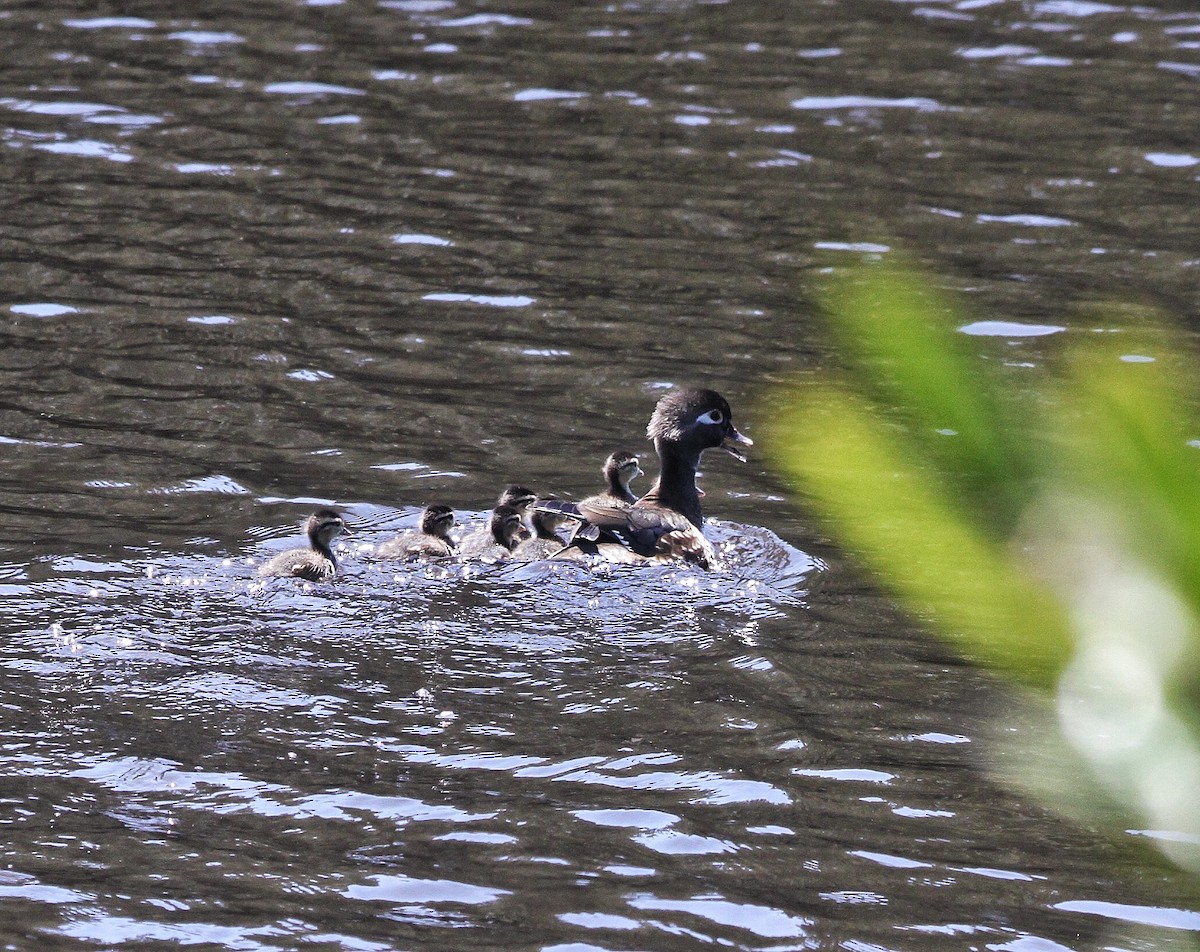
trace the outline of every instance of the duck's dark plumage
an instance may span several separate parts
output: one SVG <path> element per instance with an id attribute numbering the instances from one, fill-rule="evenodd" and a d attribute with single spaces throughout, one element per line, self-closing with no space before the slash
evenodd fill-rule
<path id="1" fill-rule="evenodd" d="M 307 519 L 305 530 L 309 540 L 309 546 L 296 548 L 282 552 L 260 567 L 259 576 L 296 577 L 316 582 L 328 580 L 337 573 L 337 559 L 331 547 L 333 540 L 344 531 L 349 531 L 341 514 L 331 509 L 319 509 Z"/>
<path id="2" fill-rule="evenodd" d="M 660 461 L 660 475 L 648 493 L 631 506 L 593 503 L 587 499 L 577 506 L 582 523 L 569 548 L 619 561 L 631 561 L 630 556 L 661 561 L 680 559 L 711 568 L 715 558 L 712 548 L 702 534 L 703 514 L 695 481 L 700 459 L 704 450 L 719 448 L 744 461 L 734 444 L 752 445 L 752 441 L 735 429 L 729 404 L 718 392 L 705 389 L 684 389 L 671 392 L 658 401 L 647 429 Z M 571 557 L 565 549 L 562 557 Z"/>
<path id="3" fill-rule="evenodd" d="M 438 504 L 427 506 L 422 512 L 419 530 L 405 532 L 381 544 L 373 554 L 378 558 L 433 559 L 453 557 L 456 547 L 449 534 L 455 523 L 454 511 L 448 506 Z"/>
<path id="4" fill-rule="evenodd" d="M 635 506 L 667 509 L 683 514 L 698 530 L 703 524 L 703 515 L 695 479 L 701 455 L 706 449 L 721 449 L 743 462 L 746 458 L 733 444 L 753 445 L 753 441 L 738 432 L 732 423 L 731 407 L 718 392 L 706 389 L 685 389 L 671 392 L 658 402 L 647 428 L 647 435 L 653 442 L 660 461 L 660 475 L 650 490 Z"/>

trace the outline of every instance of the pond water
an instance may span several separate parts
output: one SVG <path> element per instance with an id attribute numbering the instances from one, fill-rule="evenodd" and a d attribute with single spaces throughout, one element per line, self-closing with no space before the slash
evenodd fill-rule
<path id="1" fill-rule="evenodd" d="M 837 362 L 810 302 L 823 269 L 906 252 L 967 298 L 971 346 L 1033 378 L 1069 335 L 1114 329 L 1092 305 L 1117 298 L 1195 321 L 1200 276 L 1200 15 L 1190 2 L 1130 5 L 1086 0 L 549 3 L 544 0 L 313 0 L 247 3 L 18 4 L 0 12 L 3 138 L 0 453 L 0 666 L 0 941 L 7 947 L 458 949 L 1122 949 L 1195 948 L 1200 913 L 1184 882 L 1001 786 L 989 772 L 987 713 L 1002 710 L 1001 732 L 1027 730 L 1001 686 L 933 641 L 872 589 L 768 468 L 759 446 L 745 465 L 715 453 L 704 461 L 705 505 L 728 568 L 583 571 L 569 565 L 408 566 L 370 561 L 364 548 L 412 524 L 423 503 L 445 501 L 473 524 L 507 481 L 570 495 L 595 491 L 607 452 L 641 450 L 653 402 L 671 386 L 704 385 L 724 392 L 744 433 L 771 414 L 768 385 Z M 254 565 L 297 537 L 305 515 L 329 502 L 353 521 L 340 579 L 326 585 L 257 580 Z"/>

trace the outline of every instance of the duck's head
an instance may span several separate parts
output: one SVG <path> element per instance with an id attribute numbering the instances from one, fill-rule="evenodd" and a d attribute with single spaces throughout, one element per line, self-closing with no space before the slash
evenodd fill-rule
<path id="1" fill-rule="evenodd" d="M 604 476 L 610 485 L 619 485 L 627 488 L 632 480 L 644 474 L 640 467 L 639 458 L 633 453 L 626 451 L 615 451 L 606 459 L 603 470 Z"/>
<path id="2" fill-rule="evenodd" d="M 658 401 L 647 429 L 647 436 L 656 443 L 672 443 L 692 448 L 698 454 L 709 448 L 720 448 L 744 463 L 747 459 L 734 445 L 751 446 L 753 441 L 739 432 L 733 425 L 731 408 L 725 398 L 713 390 L 690 388 L 671 392 Z"/>
<path id="3" fill-rule="evenodd" d="M 493 511 L 490 522 L 490 529 L 493 539 L 500 545 L 510 551 L 523 539 L 529 537 L 529 532 L 522 521 L 521 513 L 514 507 L 509 505 L 499 505 Z"/>
<path id="4" fill-rule="evenodd" d="M 428 506 L 422 511 L 421 520 L 421 531 L 426 534 L 442 537 L 446 537 L 455 523 L 455 514 L 449 506 L 438 504 Z"/>
<path id="5" fill-rule="evenodd" d="M 313 513 L 307 520 L 306 529 L 307 534 L 312 541 L 328 548 L 334 539 L 345 531 L 349 535 L 349 530 L 342 515 L 333 509 L 320 509 Z"/>
<path id="6" fill-rule="evenodd" d="M 498 499 L 498 506 L 509 506 L 514 508 L 523 513 L 537 498 L 535 493 L 525 487 L 513 484 L 505 488 Z"/>

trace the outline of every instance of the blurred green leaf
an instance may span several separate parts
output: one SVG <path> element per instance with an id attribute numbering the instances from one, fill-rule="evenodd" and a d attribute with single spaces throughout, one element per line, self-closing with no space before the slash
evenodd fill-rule
<path id="1" fill-rule="evenodd" d="M 796 389 L 785 397 L 785 411 L 768 431 L 768 442 L 778 466 L 814 495 L 851 550 L 866 558 L 887 584 L 921 616 L 935 618 L 962 650 L 1027 682 L 1048 688 L 1071 655 L 1066 620 L 1052 595 L 1013 566 L 1006 550 L 964 520 L 938 473 L 915 463 L 915 451 L 903 433 L 881 426 L 873 406 L 839 386 L 822 383 Z"/>
<path id="2" fill-rule="evenodd" d="M 834 276 L 822 295 L 848 370 L 778 392 L 766 443 L 776 463 L 824 516 L 834 532 L 906 606 L 964 652 L 1044 694 L 1042 732 L 1072 754 L 1047 759 L 1035 784 L 1071 813 L 1085 812 L 1115 829 L 1151 830 L 1153 844 L 1179 864 L 1200 874 L 1200 453 L 1193 399 L 1172 350 L 1184 350 L 1177 338 L 1159 330 L 1152 341 L 1126 333 L 1067 337 L 1061 372 L 1043 371 L 1016 393 L 958 330 L 963 321 L 925 279 L 888 263 Z M 1084 793 L 1076 771 L 1085 764 L 1104 794 Z M 1102 803 L 1107 798 L 1121 806 L 1121 822 Z"/>
<path id="3" fill-rule="evenodd" d="M 907 420 L 923 451 L 968 504 L 987 510 L 1006 532 L 1026 502 L 1031 471 L 1022 441 L 1016 441 L 999 388 L 991 385 L 992 369 L 978 354 L 971 353 L 961 335 L 950 333 L 965 322 L 945 298 L 914 273 L 886 262 L 876 266 L 833 275 L 821 297 L 826 310 L 837 317 L 830 323 L 842 353 L 848 357 L 858 388 L 881 406 L 897 412 Z"/>

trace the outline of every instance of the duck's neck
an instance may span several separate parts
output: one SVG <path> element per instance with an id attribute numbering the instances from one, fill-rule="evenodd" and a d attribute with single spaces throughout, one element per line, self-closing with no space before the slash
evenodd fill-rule
<path id="1" fill-rule="evenodd" d="M 609 493 L 615 498 L 629 503 L 633 503 L 638 499 L 629 487 L 628 481 L 623 481 L 618 472 L 609 473 L 608 484 Z"/>
<path id="2" fill-rule="evenodd" d="M 642 500 L 665 506 L 682 514 L 698 528 L 703 526 L 703 516 L 698 492 L 695 483 L 700 454 L 687 449 L 679 444 L 662 440 L 655 440 L 655 447 L 660 463 L 660 473 L 654 485 Z"/>
<path id="3" fill-rule="evenodd" d="M 310 539 L 312 549 L 328 560 L 336 569 L 338 565 L 337 559 L 330 545 L 314 534 Z"/>

